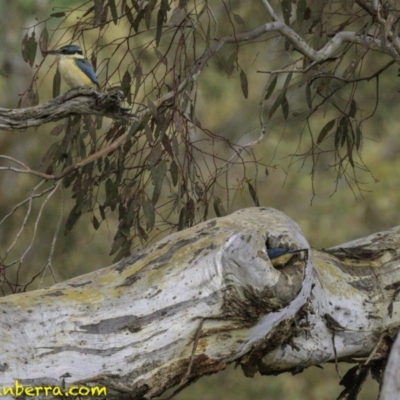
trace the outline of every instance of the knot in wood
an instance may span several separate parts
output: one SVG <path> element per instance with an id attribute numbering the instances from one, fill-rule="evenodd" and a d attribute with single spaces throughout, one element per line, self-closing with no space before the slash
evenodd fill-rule
<path id="1" fill-rule="evenodd" d="M 110 111 L 115 111 L 126 112 L 126 109 L 121 107 L 121 103 L 123 100 L 124 96 L 123 92 L 117 89 L 115 89 L 111 91 L 106 93 L 101 93 L 98 95 L 97 102 L 96 102 L 98 107 L 100 107 L 105 110 Z"/>

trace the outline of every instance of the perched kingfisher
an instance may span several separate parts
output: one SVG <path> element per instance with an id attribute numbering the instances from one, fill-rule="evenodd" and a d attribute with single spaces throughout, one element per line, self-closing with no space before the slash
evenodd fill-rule
<path id="1" fill-rule="evenodd" d="M 307 252 L 308 254 L 308 249 L 298 249 L 278 248 L 269 248 L 271 249 L 267 249 L 268 256 L 275 268 L 280 268 L 288 263 L 291 258 L 295 254 L 303 252 Z"/>
<path id="2" fill-rule="evenodd" d="M 46 54 L 53 54 L 58 55 L 59 70 L 62 77 L 67 84 L 72 88 L 87 87 L 85 88 L 96 86 L 100 88 L 97 76 L 90 61 L 85 58 L 81 49 L 78 45 L 70 44 L 62 47 L 60 49 L 43 51 Z"/>

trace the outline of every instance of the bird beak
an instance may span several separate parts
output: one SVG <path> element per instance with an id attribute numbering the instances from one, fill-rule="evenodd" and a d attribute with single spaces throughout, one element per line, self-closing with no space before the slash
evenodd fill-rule
<path id="1" fill-rule="evenodd" d="M 61 54 L 61 50 L 57 50 L 57 49 L 55 50 L 43 50 L 42 53 L 45 54 L 54 54 L 56 55 Z"/>

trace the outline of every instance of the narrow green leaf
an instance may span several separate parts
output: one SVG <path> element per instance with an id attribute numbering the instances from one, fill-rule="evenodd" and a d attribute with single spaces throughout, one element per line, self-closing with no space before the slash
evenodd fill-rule
<path id="1" fill-rule="evenodd" d="M 239 25 L 244 25 L 245 23 L 245 22 L 241 17 L 239 14 L 233 13 L 233 15 L 235 22 Z"/>
<path id="2" fill-rule="evenodd" d="M 97 167 L 100 173 L 101 171 L 102 173 L 103 167 L 103 157 L 99 157 L 97 160 Z"/>
<path id="3" fill-rule="evenodd" d="M 235 63 L 237 62 L 238 54 L 236 48 L 229 56 L 227 60 L 226 61 L 225 67 L 225 71 L 229 77 L 232 74 L 235 69 Z"/>
<path id="4" fill-rule="evenodd" d="M 171 160 L 174 156 L 172 148 L 171 143 L 170 137 L 166 134 L 164 134 L 161 141 L 164 148 L 167 152 L 168 154 L 171 158 Z"/>
<path id="5" fill-rule="evenodd" d="M 287 76 L 286 78 L 280 94 L 275 101 L 270 110 L 269 114 L 269 118 L 271 118 L 277 109 L 282 103 L 283 102 L 285 102 L 286 95 L 286 91 L 288 87 L 291 80 L 293 74 L 290 71 Z"/>
<path id="6" fill-rule="evenodd" d="M 242 92 L 246 100 L 248 97 L 248 82 L 247 77 L 245 73 L 241 68 L 240 71 L 240 79 Z"/>
<path id="7" fill-rule="evenodd" d="M 334 126 L 336 121 L 334 120 L 336 119 L 332 119 L 332 120 L 325 124 L 325 125 L 321 130 L 317 139 L 317 144 L 321 143 Z"/>
<path id="8" fill-rule="evenodd" d="M 88 115 L 87 115 L 83 117 L 84 125 L 84 129 L 86 129 L 93 143 L 96 143 L 97 138 L 96 137 L 96 133 L 95 122 L 92 116 Z"/>
<path id="9" fill-rule="evenodd" d="M 205 221 L 207 221 L 208 220 L 208 216 L 209 204 L 207 201 L 204 206 L 203 219 Z"/>
<path id="10" fill-rule="evenodd" d="M 131 10 L 125 3 L 125 7 L 124 11 L 129 23 L 130 23 L 131 27 L 133 27 L 135 23 L 135 21 L 132 14 Z"/>
<path id="11" fill-rule="evenodd" d="M 282 100 L 281 105 L 282 110 L 285 120 L 289 119 L 288 118 L 289 112 L 289 104 L 285 95 Z"/>
<path id="12" fill-rule="evenodd" d="M 115 0 L 108 0 L 108 5 L 110 9 L 114 24 L 115 25 L 117 25 L 118 15 L 117 9 L 116 6 Z"/>
<path id="13" fill-rule="evenodd" d="M 177 230 L 180 231 L 184 230 L 186 227 L 186 208 L 185 206 L 181 208 L 179 215 L 178 225 Z"/>
<path id="14" fill-rule="evenodd" d="M 105 208 L 103 205 L 99 205 L 99 209 L 100 215 L 103 221 L 104 220 L 106 219 Z"/>
<path id="15" fill-rule="evenodd" d="M 132 244 L 132 237 L 130 240 L 126 239 L 121 248 L 119 252 L 113 260 L 112 262 L 115 263 L 131 255 L 130 249 Z"/>
<path id="16" fill-rule="evenodd" d="M 361 145 L 362 137 L 361 124 L 357 124 L 356 128 L 355 143 L 357 150 L 359 150 Z"/>
<path id="17" fill-rule="evenodd" d="M 304 22 L 305 12 L 307 5 L 306 0 L 298 0 L 296 10 L 296 19 L 299 27 L 302 28 L 303 22 Z"/>
<path id="18" fill-rule="evenodd" d="M 341 138 L 341 131 L 338 126 L 335 133 L 334 144 L 335 148 L 338 149 Z"/>
<path id="19" fill-rule="evenodd" d="M 47 29 L 46 26 L 45 26 L 41 33 L 39 40 L 39 45 L 41 50 L 47 50 L 48 46 L 49 34 Z"/>
<path id="20" fill-rule="evenodd" d="M 137 11 L 135 12 L 139 12 L 141 7 L 140 6 L 136 0 L 131 0 L 131 1 L 133 8 Z"/>
<path id="21" fill-rule="evenodd" d="M 137 14 L 136 18 L 132 26 L 136 33 L 139 31 L 140 22 L 142 21 L 145 14 L 145 10 L 143 9 L 141 9 Z"/>
<path id="22" fill-rule="evenodd" d="M 104 16 L 107 12 L 107 5 L 103 10 L 104 0 L 94 0 L 94 3 L 93 10 L 88 9 L 83 15 L 82 17 L 85 17 L 90 14 L 94 11 L 94 26 L 96 26 L 104 22 Z"/>
<path id="23" fill-rule="evenodd" d="M 39 104 L 39 96 L 37 91 L 34 91 L 32 87 L 30 87 L 27 93 L 27 95 L 28 101 L 31 106 L 35 106 L 35 105 Z"/>
<path id="24" fill-rule="evenodd" d="M 156 146 L 153 147 L 149 155 L 149 165 L 152 166 L 156 165 L 161 160 L 162 152 L 163 152 L 161 143 L 157 143 Z"/>
<path id="25" fill-rule="evenodd" d="M 178 226 L 178 231 L 180 231 L 188 227 L 194 226 L 193 225 L 195 216 L 194 211 L 195 213 L 195 207 L 193 199 L 190 198 L 180 212 Z"/>
<path id="26" fill-rule="evenodd" d="M 129 140 L 137 134 L 139 133 L 137 132 L 142 132 L 143 126 L 140 122 L 136 121 L 135 120 L 132 124 L 131 128 L 130 128 L 128 133 L 127 140 Z M 121 134 L 122 134 L 126 131 L 126 127 L 121 127 L 120 130 Z M 118 136 L 120 136 L 119 134 Z"/>
<path id="27" fill-rule="evenodd" d="M 42 158 L 41 163 L 43 165 L 53 163 L 59 147 L 58 143 L 53 143 L 46 152 Z"/>
<path id="28" fill-rule="evenodd" d="M 137 227 L 136 226 L 139 237 L 143 240 L 146 241 L 148 240 L 148 234 L 147 236 L 146 232 L 140 224 L 138 220 Z"/>
<path id="29" fill-rule="evenodd" d="M 95 117 L 96 127 L 96 129 L 101 129 L 103 120 L 103 116 L 99 116 L 99 115 Z"/>
<path id="30" fill-rule="evenodd" d="M 170 25 L 175 27 L 179 27 L 185 19 L 187 17 L 186 12 L 186 10 L 179 5 L 172 11 L 170 19 Z"/>
<path id="31" fill-rule="evenodd" d="M 170 172 L 172 180 L 173 185 L 175 188 L 178 182 L 178 169 L 177 165 L 173 159 L 170 165 Z"/>
<path id="32" fill-rule="evenodd" d="M 156 38 L 156 46 L 157 48 L 159 44 L 161 39 L 164 22 L 165 24 L 167 20 L 167 12 L 169 9 L 168 0 L 161 0 L 160 8 L 157 14 Z"/>
<path id="33" fill-rule="evenodd" d="M 278 108 L 282 103 L 286 97 L 286 91 L 284 91 L 278 96 L 271 108 L 269 112 L 269 118 L 272 118 L 273 115 Z"/>
<path id="34" fill-rule="evenodd" d="M 254 202 L 257 207 L 260 207 L 260 205 L 258 197 L 255 189 L 251 183 L 249 182 L 251 181 L 247 181 L 249 192 Z"/>
<path id="35" fill-rule="evenodd" d="M 157 119 L 158 115 L 157 107 L 155 105 L 151 100 L 149 97 L 145 100 L 147 100 L 147 103 L 153 117 L 153 118 Z"/>
<path id="36" fill-rule="evenodd" d="M 353 153 L 352 155 L 354 144 L 349 134 L 346 138 L 347 146 L 347 153 L 349 161 L 352 167 L 354 168 L 355 164 L 354 166 Z"/>
<path id="37" fill-rule="evenodd" d="M 267 89 L 267 91 L 264 98 L 266 100 L 270 97 L 273 92 L 274 88 L 275 89 L 277 82 L 277 75 L 271 75 L 270 79 L 271 81 Z"/>
<path id="38" fill-rule="evenodd" d="M 122 0 L 120 6 L 120 14 L 123 14 L 125 10 L 127 0 Z"/>
<path id="39" fill-rule="evenodd" d="M 126 241 L 126 236 L 123 235 L 121 231 L 117 231 L 116 235 L 115 235 L 109 255 L 112 255 L 116 253 Z"/>
<path id="40" fill-rule="evenodd" d="M 108 178 L 105 183 L 106 197 L 106 203 L 107 205 L 111 205 L 115 204 L 116 201 L 118 196 L 118 189 L 114 182 L 109 178 Z"/>
<path id="41" fill-rule="evenodd" d="M 311 87 L 308 83 L 306 86 L 306 98 L 307 104 L 310 110 L 311 108 L 312 110 L 312 98 Z"/>
<path id="42" fill-rule="evenodd" d="M 98 230 L 99 226 L 100 228 L 100 223 L 94 214 L 92 218 L 92 223 L 95 230 Z"/>
<path id="43" fill-rule="evenodd" d="M 83 18 L 89 15 L 93 12 L 94 12 L 93 22 L 93 26 L 96 26 L 100 21 L 100 13 L 102 5 L 103 0 L 93 0 L 94 4 L 94 5 L 90 7 L 83 13 L 81 18 Z"/>
<path id="44" fill-rule="evenodd" d="M 293 50 L 293 47 L 290 41 L 286 38 L 284 40 L 284 48 L 286 52 L 287 50 L 287 52 L 291 50 L 292 48 Z"/>
<path id="45" fill-rule="evenodd" d="M 339 121 L 336 131 L 335 136 L 335 146 L 336 148 L 341 147 L 346 143 L 348 128 L 348 122 L 347 118 L 343 116 Z"/>
<path id="46" fill-rule="evenodd" d="M 159 164 L 155 167 L 151 169 L 152 178 L 154 183 L 154 189 L 152 197 L 152 201 L 154 205 L 157 203 L 162 191 L 163 181 L 167 171 L 167 164 L 166 160 L 161 160 Z"/>
<path id="47" fill-rule="evenodd" d="M 281 0 L 281 5 L 282 13 L 284 18 L 284 22 L 288 25 L 290 25 L 290 21 L 292 13 L 292 6 L 291 1 L 293 0 Z"/>
<path id="48" fill-rule="evenodd" d="M 287 76 L 285 80 L 284 84 L 282 88 L 282 93 L 284 90 L 285 92 L 288 87 L 291 81 L 293 74 L 291 71 Z"/>
<path id="49" fill-rule="evenodd" d="M 121 88 L 124 93 L 124 96 L 127 100 L 128 104 L 131 104 L 131 92 L 130 94 L 131 86 L 131 81 L 132 79 L 130 73 L 127 71 L 125 71 L 121 83 Z"/>
<path id="50" fill-rule="evenodd" d="M 175 131 L 174 134 L 172 137 L 172 145 L 174 152 L 175 156 L 178 157 L 179 155 L 179 145 L 177 135 Z"/>
<path id="51" fill-rule="evenodd" d="M 202 185 L 198 182 L 196 182 L 195 185 L 195 192 L 198 199 L 198 200 L 202 200 L 204 195 L 204 186 Z"/>
<path id="52" fill-rule="evenodd" d="M 57 136 L 58 136 L 63 132 L 65 128 L 65 124 L 63 123 L 56 126 L 50 131 L 50 135 Z"/>
<path id="53" fill-rule="evenodd" d="M 218 197 L 214 197 L 214 200 L 213 205 L 215 213 L 217 216 L 218 217 L 226 216 L 227 214 L 225 209 L 220 198 Z"/>
<path id="54" fill-rule="evenodd" d="M 357 110 L 357 106 L 355 101 L 353 97 L 350 104 L 349 116 L 351 117 L 355 117 Z"/>
<path id="55" fill-rule="evenodd" d="M 339 123 L 339 127 L 341 131 L 341 141 L 340 146 L 343 147 L 346 142 L 348 134 L 348 120 L 346 117 L 342 117 Z"/>
<path id="56" fill-rule="evenodd" d="M 87 156 L 85 143 L 82 137 L 82 135 L 80 135 L 76 142 L 77 142 L 77 146 L 79 146 L 79 150 L 78 154 L 79 154 L 81 159 L 85 159 L 86 157 Z"/>
<path id="57" fill-rule="evenodd" d="M 21 53 L 24 61 L 27 62 L 28 62 L 29 58 L 28 57 L 27 46 L 29 38 L 28 33 L 26 33 L 22 41 L 21 46 Z"/>
<path id="58" fill-rule="evenodd" d="M 76 204 L 72 209 L 68 217 L 66 222 L 64 231 L 64 235 L 66 235 L 70 232 L 77 222 L 82 214 L 82 212 L 80 211 L 78 211 L 78 204 Z"/>
<path id="59" fill-rule="evenodd" d="M 150 230 L 154 228 L 155 222 L 155 210 L 153 202 L 147 199 L 145 199 L 142 205 L 143 213 L 147 221 L 147 229 Z"/>
<path id="60" fill-rule="evenodd" d="M 65 16 L 67 14 L 64 12 L 54 12 L 56 13 L 51 13 L 50 16 L 56 18 L 60 18 Z"/>
<path id="61" fill-rule="evenodd" d="M 138 202 L 135 200 L 139 197 L 136 196 L 136 197 L 132 199 L 129 205 L 125 216 L 124 221 L 127 226 L 132 226 L 134 222 L 136 219 L 137 214 L 137 210 Z"/>
<path id="62" fill-rule="evenodd" d="M 144 17 L 145 25 L 147 30 L 150 30 L 151 26 L 151 22 L 152 14 L 157 3 L 157 0 L 151 0 L 153 1 L 149 1 L 145 8 L 145 13 Z"/>
<path id="63" fill-rule="evenodd" d="M 55 98 L 60 95 L 61 79 L 61 75 L 58 68 L 57 69 L 53 79 L 53 98 Z"/>
<path id="64" fill-rule="evenodd" d="M 77 177 L 77 174 L 75 173 L 72 174 L 68 176 L 68 174 L 63 180 L 63 186 L 66 188 L 70 187 L 73 182 L 74 182 Z"/>

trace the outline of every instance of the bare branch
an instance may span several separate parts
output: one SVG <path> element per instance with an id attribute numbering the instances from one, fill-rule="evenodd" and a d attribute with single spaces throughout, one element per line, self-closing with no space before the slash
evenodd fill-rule
<path id="1" fill-rule="evenodd" d="M 54 99 L 42 104 L 33 107 L 18 109 L 10 109 L 0 108 L 0 129 L 5 130 L 21 130 L 51 122 L 54 122 L 72 115 L 99 115 L 121 120 L 129 120 L 130 115 L 126 113 L 126 109 L 121 107 L 121 103 L 123 99 L 123 92 L 116 90 L 106 93 L 102 93 L 98 92 L 93 89 L 79 89 L 72 90 Z"/>
<path id="2" fill-rule="evenodd" d="M 262 2 L 264 5 L 268 13 L 274 22 L 275 21 L 280 21 L 278 16 L 277 15 L 274 10 L 269 3 L 269 1 L 267 0 L 262 0 Z"/>
<path id="3" fill-rule="evenodd" d="M 278 32 L 287 39 L 288 39 L 295 48 L 315 64 L 320 63 L 330 58 L 334 57 L 344 43 L 351 43 L 366 47 L 371 50 L 389 55 L 397 62 L 400 63 L 400 55 L 395 48 L 390 42 L 384 43 L 380 40 L 369 36 L 349 31 L 338 32 L 332 38 L 324 47 L 319 50 L 313 49 L 306 41 L 287 25 L 279 21 L 275 21 L 258 27 L 251 31 L 245 33 L 237 34 L 235 37 L 231 36 L 223 37 L 212 47 L 204 52 L 197 62 L 192 74 L 195 79 L 209 59 L 216 53 L 226 44 L 253 40 L 268 32 Z"/>

